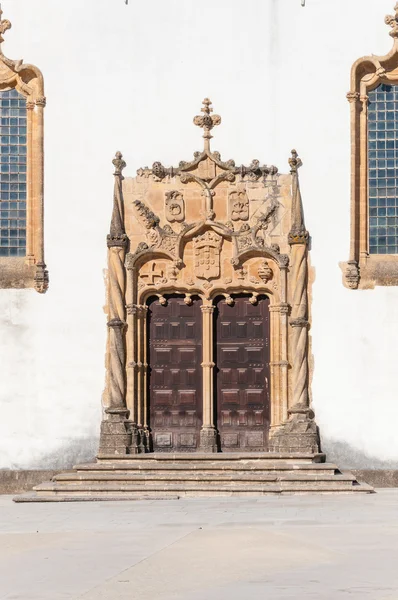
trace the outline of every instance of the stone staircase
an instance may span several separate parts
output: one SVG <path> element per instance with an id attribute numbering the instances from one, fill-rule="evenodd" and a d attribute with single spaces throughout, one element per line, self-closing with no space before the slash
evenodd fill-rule
<path id="1" fill-rule="evenodd" d="M 185 497 L 205 497 L 224 496 L 257 497 L 266 495 L 300 493 L 333 493 L 374 492 L 373 488 L 367 484 L 359 483 L 351 473 L 342 473 L 336 465 L 325 462 L 325 454 L 222 453 L 218 454 L 168 454 L 167 453 L 123 456 L 101 456 L 96 463 L 78 465 L 71 471 L 56 475 L 52 481 L 35 487 L 33 492 L 15 497 L 15 502 L 36 502 L 166 499 Z"/>

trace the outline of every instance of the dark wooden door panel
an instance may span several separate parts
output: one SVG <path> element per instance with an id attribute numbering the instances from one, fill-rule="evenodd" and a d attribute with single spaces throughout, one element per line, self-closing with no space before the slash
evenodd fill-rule
<path id="1" fill-rule="evenodd" d="M 184 302 L 184 297 L 174 296 L 168 298 L 167 306 L 162 306 L 156 297 L 149 305 L 148 322 L 149 344 L 149 419 L 154 451 L 194 451 L 199 444 L 199 434 L 202 421 L 202 326 L 201 301 L 195 298 L 190 306 Z"/>
<path id="2" fill-rule="evenodd" d="M 270 416 L 269 381 L 270 376 L 269 365 L 270 356 L 269 343 L 269 298 L 260 298 L 256 305 L 251 304 L 248 296 L 240 296 L 235 299 L 234 306 L 228 306 L 223 298 L 218 301 L 216 312 L 215 350 L 216 362 L 216 393 L 217 423 L 221 449 L 225 451 L 241 450 L 258 451 L 267 450 Z"/>

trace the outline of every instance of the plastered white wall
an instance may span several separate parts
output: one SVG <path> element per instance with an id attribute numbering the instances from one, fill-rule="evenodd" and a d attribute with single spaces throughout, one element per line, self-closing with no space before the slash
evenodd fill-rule
<path id="1" fill-rule="evenodd" d="M 243 164 L 254 158 L 276 165 L 285 173 L 291 148 L 297 148 L 303 160 L 301 179 L 307 224 L 312 236 L 312 263 L 315 269 L 312 339 L 314 358 L 313 403 L 327 452 L 347 466 L 398 466 L 398 419 L 397 384 L 398 288 L 381 288 L 365 292 L 343 289 L 338 261 L 348 260 L 350 199 L 350 139 L 349 106 L 344 96 L 349 89 L 351 64 L 360 56 L 368 53 L 385 54 L 393 45 L 383 18 L 392 11 L 394 0 L 308 0 L 304 9 L 298 0 L 171 0 L 131 1 L 127 7 L 122 0 L 3 0 L 4 17 L 13 22 L 2 49 L 7 57 L 36 64 L 44 73 L 47 98 L 45 144 L 46 151 L 45 250 L 51 279 L 49 292 L 43 297 L 32 291 L 0 291 L 0 468 L 65 467 L 96 454 L 104 381 L 104 355 L 106 327 L 103 272 L 106 265 L 106 238 L 112 203 L 112 156 L 120 148 L 128 164 L 127 175 L 157 159 L 172 166 L 201 148 L 201 133 L 191 122 L 206 95 L 211 98 L 224 123 L 214 131 L 213 148 Z"/>

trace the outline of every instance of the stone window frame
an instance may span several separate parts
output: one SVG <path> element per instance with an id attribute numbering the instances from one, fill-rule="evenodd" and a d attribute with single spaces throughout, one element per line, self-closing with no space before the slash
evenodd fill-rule
<path id="1" fill-rule="evenodd" d="M 27 113 L 27 215 L 26 234 L 27 238 L 26 257 L 0 257 L 0 289 L 10 289 L 33 288 L 40 293 L 46 293 L 49 280 L 44 258 L 44 109 L 46 105 L 46 98 L 44 92 L 44 81 L 42 73 L 36 66 L 29 64 L 24 64 L 22 60 L 11 60 L 5 57 L 1 50 L 2 36 L 12 26 L 8 20 L 0 20 L 0 90 L 4 91 L 15 89 L 26 99 Z M 0 8 L 0 19 L 3 13 Z"/>
<path id="2" fill-rule="evenodd" d="M 398 85 L 398 2 L 394 8 L 395 15 L 386 17 L 384 22 L 392 28 L 390 34 L 394 41 L 393 48 L 386 56 L 366 56 L 359 59 L 354 63 L 351 72 L 351 88 L 347 98 L 350 104 L 351 122 L 351 202 L 350 251 L 349 260 L 341 265 L 343 272 L 343 284 L 350 289 L 371 289 L 377 286 L 398 286 L 398 254 L 369 254 L 369 201 L 368 178 L 369 167 L 368 154 L 368 114 L 369 92 L 373 90 L 382 84 L 391 85 Z"/>

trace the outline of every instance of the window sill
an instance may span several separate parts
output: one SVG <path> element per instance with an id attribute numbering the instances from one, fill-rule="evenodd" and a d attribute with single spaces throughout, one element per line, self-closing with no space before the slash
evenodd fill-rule
<path id="1" fill-rule="evenodd" d="M 362 256 L 358 263 L 351 261 L 344 263 L 339 263 L 343 273 L 343 282 L 345 286 L 350 289 L 373 289 L 377 286 L 398 286 L 398 254 L 394 255 L 372 255 Z"/>
<path id="2" fill-rule="evenodd" d="M 0 257 L 0 289 L 26 289 L 33 288 L 40 293 L 45 293 L 48 288 L 48 273 L 44 264 L 28 265 L 25 258 L 20 258 L 14 257 L 8 258 Z"/>

